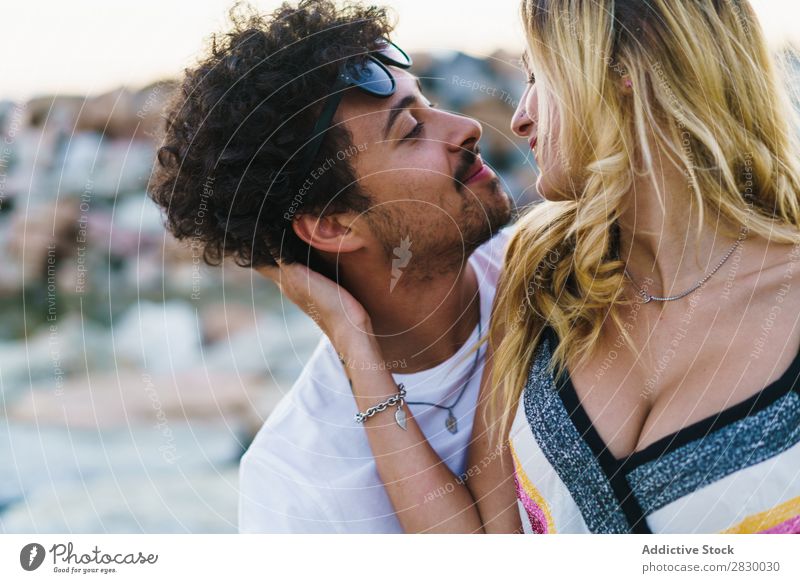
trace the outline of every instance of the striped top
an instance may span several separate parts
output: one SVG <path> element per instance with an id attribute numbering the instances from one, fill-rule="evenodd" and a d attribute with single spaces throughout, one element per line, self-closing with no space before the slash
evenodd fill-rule
<path id="1" fill-rule="evenodd" d="M 518 505 L 526 533 L 800 533 L 800 353 L 781 377 L 751 397 L 712 416 L 692 424 L 621 460 L 611 455 L 584 410 L 567 373 L 555 380 L 547 367 L 558 340 L 554 330 L 547 328 L 534 354 L 509 437 L 514 466 Z"/>

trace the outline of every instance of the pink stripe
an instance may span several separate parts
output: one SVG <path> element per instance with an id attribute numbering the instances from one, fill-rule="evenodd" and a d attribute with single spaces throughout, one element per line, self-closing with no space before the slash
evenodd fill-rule
<path id="1" fill-rule="evenodd" d="M 763 534 L 800 534 L 800 514 L 766 530 L 760 531 Z"/>
<path id="2" fill-rule="evenodd" d="M 534 501 L 530 497 L 524 490 L 515 470 L 514 477 L 517 495 L 526 511 L 530 522 L 533 533 L 540 534 L 548 534 L 547 520 L 544 513 L 540 506 Z"/>

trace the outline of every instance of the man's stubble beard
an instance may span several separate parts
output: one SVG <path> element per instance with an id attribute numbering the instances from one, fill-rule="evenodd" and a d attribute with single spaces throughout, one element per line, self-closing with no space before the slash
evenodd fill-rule
<path id="1" fill-rule="evenodd" d="M 489 187 L 495 190 L 491 200 L 497 200 L 496 204 L 484 204 L 471 192 L 462 192 L 462 204 L 459 216 L 447 221 L 437 238 L 436 225 L 429 225 L 419 216 L 410 217 L 391 205 L 382 205 L 368 210 L 364 216 L 383 248 L 383 252 L 388 265 L 393 265 L 393 261 L 402 261 L 404 239 L 408 238 L 410 257 L 406 266 L 402 268 L 402 277 L 409 281 L 414 280 L 425 281 L 443 273 L 461 270 L 469 256 L 480 246 L 492 238 L 498 231 L 509 223 L 512 215 L 510 198 L 498 196 L 501 190 L 499 179 L 493 178 Z M 441 238 L 444 232 L 450 239 Z"/>
<path id="2" fill-rule="evenodd" d="M 476 195 L 468 192 L 464 194 L 463 216 L 465 217 L 464 224 L 472 227 L 468 232 L 465 228 L 464 234 L 465 244 L 470 248 L 470 253 L 496 235 L 498 231 L 510 222 L 512 214 L 512 207 L 510 198 L 502 192 L 499 178 L 493 178 L 488 185 L 492 191 L 491 200 L 498 202 L 491 204 L 482 204 Z"/>

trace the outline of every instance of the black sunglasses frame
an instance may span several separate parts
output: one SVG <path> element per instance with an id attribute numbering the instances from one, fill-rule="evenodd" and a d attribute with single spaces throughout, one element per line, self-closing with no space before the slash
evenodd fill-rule
<path id="1" fill-rule="evenodd" d="M 369 95 L 377 97 L 390 97 L 396 90 L 396 81 L 386 65 L 390 65 L 405 69 L 412 67 L 412 60 L 400 47 L 385 39 L 380 39 L 387 47 L 371 53 L 367 56 L 362 70 L 382 73 L 391 84 L 391 88 L 384 93 L 369 86 L 376 81 L 369 79 L 359 79 L 347 72 L 352 70 L 352 58 L 345 61 L 340 67 L 339 73 L 328 97 L 325 102 L 313 129 L 310 138 L 304 147 L 304 152 L 298 176 L 304 182 L 320 149 L 326 133 L 330 126 L 336 111 L 347 88 L 354 87 Z M 390 54 L 392 50 L 397 50 L 402 61 L 394 57 Z"/>

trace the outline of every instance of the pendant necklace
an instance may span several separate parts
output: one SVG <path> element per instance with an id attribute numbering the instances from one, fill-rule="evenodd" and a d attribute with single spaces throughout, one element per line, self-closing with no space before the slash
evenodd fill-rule
<path id="1" fill-rule="evenodd" d="M 662 297 L 651 295 L 636 282 L 627 270 L 626 266 L 623 271 L 635 288 L 637 292 L 642 298 L 642 303 L 648 303 L 652 301 L 674 301 L 683 298 L 697 290 L 716 273 L 729 258 L 746 237 L 748 233 L 747 227 L 742 227 L 739 236 L 732 246 L 716 266 L 693 286 L 685 291 L 673 296 Z"/>
<path id="2" fill-rule="evenodd" d="M 448 411 L 448 416 L 445 422 L 445 426 L 450 433 L 455 434 L 458 430 L 457 420 L 453 412 L 453 408 L 459 403 L 475 373 L 479 361 L 480 353 L 480 348 L 476 349 L 475 359 L 467 379 L 463 385 L 457 397 L 453 403 L 448 406 L 441 404 L 419 401 L 405 401 L 409 405 L 427 405 Z M 481 322 L 479 313 L 478 332 L 478 340 L 481 336 Z"/>

